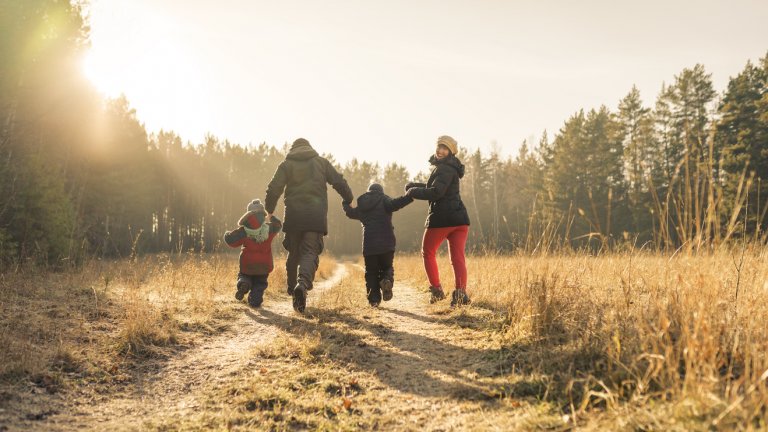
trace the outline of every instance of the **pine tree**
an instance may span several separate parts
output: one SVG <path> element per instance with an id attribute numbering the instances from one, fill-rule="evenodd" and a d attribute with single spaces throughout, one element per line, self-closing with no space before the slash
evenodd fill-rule
<path id="1" fill-rule="evenodd" d="M 639 91 L 634 85 L 629 94 L 620 101 L 616 118 L 619 135 L 624 148 L 624 167 L 628 192 L 628 208 L 632 222 L 631 231 L 635 233 L 642 233 L 645 240 L 650 230 L 650 221 L 649 212 L 652 206 L 650 194 L 648 193 L 649 181 L 652 175 L 655 159 L 659 156 L 653 134 L 652 119 L 649 108 L 643 107 Z"/>
<path id="2" fill-rule="evenodd" d="M 617 228 L 614 221 L 617 205 L 624 205 L 623 195 L 625 190 L 622 159 L 623 149 L 619 138 L 618 127 L 606 107 L 585 114 L 582 110 L 568 120 L 555 138 L 552 149 L 552 165 L 548 167 L 553 197 L 561 213 L 567 221 L 565 234 L 574 238 L 599 238 L 606 244 Z M 572 219 L 577 213 L 579 217 Z"/>
<path id="3" fill-rule="evenodd" d="M 534 152 L 529 151 L 527 142 L 523 142 L 516 158 L 512 161 L 508 161 L 503 168 L 505 180 L 502 185 L 502 189 L 506 190 L 503 215 L 510 243 L 514 247 L 524 247 L 529 239 L 532 224 L 541 223 L 542 216 L 541 212 L 542 198 L 544 194 L 543 183 L 543 165 Z"/>
<path id="4" fill-rule="evenodd" d="M 70 176 L 77 175 L 73 164 L 79 159 L 76 154 L 88 137 L 75 126 L 87 118 L 94 101 L 78 70 L 78 59 L 85 46 L 86 30 L 78 7 L 66 2 L 47 0 L 32 0 L 24 2 L 3 2 L 0 12 L 0 156 L 2 160 L 0 167 L 0 261 L 34 258 L 42 262 L 62 263 L 70 254 L 75 242 L 72 236 L 75 223 L 69 194 L 71 187 Z"/>
<path id="5" fill-rule="evenodd" d="M 749 61 L 742 72 L 730 80 L 719 108 L 720 119 L 717 124 L 717 147 L 722 149 L 722 166 L 724 170 L 727 197 L 726 201 L 730 210 L 734 210 L 736 192 L 742 179 L 742 174 L 746 169 L 755 173 L 754 188 L 750 191 L 752 195 L 747 212 L 752 223 L 762 223 L 763 227 L 756 226 L 755 231 L 759 232 L 765 228 L 764 211 L 760 206 L 765 203 L 766 182 L 768 182 L 768 150 L 765 145 L 768 141 L 768 54 L 757 67 Z"/>

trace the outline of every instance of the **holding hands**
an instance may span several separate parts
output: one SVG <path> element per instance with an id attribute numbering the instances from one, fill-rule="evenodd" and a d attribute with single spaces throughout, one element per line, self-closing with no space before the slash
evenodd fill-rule
<path id="1" fill-rule="evenodd" d="M 418 188 L 422 188 L 426 186 L 424 183 L 412 182 L 408 182 L 405 186 L 405 195 L 409 197 L 414 197 L 414 193 L 416 192 Z"/>

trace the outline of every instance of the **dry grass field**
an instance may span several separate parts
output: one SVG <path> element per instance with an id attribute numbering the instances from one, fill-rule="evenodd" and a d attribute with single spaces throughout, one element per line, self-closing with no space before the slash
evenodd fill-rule
<path id="1" fill-rule="evenodd" d="M 735 249 L 706 254 L 661 255 L 635 251 L 597 256 L 579 253 L 538 256 L 474 256 L 468 258 L 471 306 L 454 309 L 445 301 L 430 306 L 421 260 L 419 256 L 397 255 L 395 297 L 375 310 L 366 304 L 361 262 L 322 257 L 316 289 L 310 290 L 306 315 L 295 314 L 284 291 L 285 276 L 279 259 L 262 308 L 254 309 L 233 299 L 237 255 L 154 256 L 135 261 L 91 262 L 77 270 L 63 272 L 25 271 L 1 275 L 0 294 L 0 430 L 716 430 L 765 430 L 768 400 L 768 261 L 763 249 Z M 450 288 L 453 280 L 447 256 L 440 257 L 443 286 Z"/>

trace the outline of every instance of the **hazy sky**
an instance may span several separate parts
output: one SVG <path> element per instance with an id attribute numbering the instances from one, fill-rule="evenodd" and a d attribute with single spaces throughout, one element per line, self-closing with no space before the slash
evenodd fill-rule
<path id="1" fill-rule="evenodd" d="M 711 73 L 716 90 L 723 91 L 728 79 L 768 52 L 768 0 L 565 1 L 327 0 L 236 1 L 170 0 L 92 0 L 90 15 L 92 49 L 85 68 L 97 86 L 109 95 L 124 93 L 149 131 L 174 130 L 186 141 L 201 142 L 206 132 L 242 145 L 265 142 L 279 146 L 305 136 L 319 152 L 332 153 L 340 163 L 353 159 L 403 164 L 412 172 L 425 169 L 437 135 L 452 134 L 464 148 L 489 150 L 494 142 L 503 155 L 515 154 L 523 139 L 538 138 L 545 128 L 552 136 L 569 116 L 581 108 L 615 107 L 636 83 L 647 106 L 652 105 L 663 81 L 671 82 L 682 69 L 700 63 Z"/>

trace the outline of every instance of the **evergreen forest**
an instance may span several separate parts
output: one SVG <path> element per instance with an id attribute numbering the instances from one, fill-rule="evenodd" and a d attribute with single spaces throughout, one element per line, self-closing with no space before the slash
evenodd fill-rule
<path id="1" fill-rule="evenodd" d="M 247 145 L 208 135 L 203 142 L 187 142 L 174 131 L 148 132 L 126 98 L 107 99 L 97 92 L 80 71 L 80 61 L 88 46 L 88 27 L 79 4 L 52 0 L 0 1 L 0 260 L 5 267 L 31 262 L 57 267 L 75 264 L 89 257 L 126 257 L 149 253 L 209 252 L 223 249 L 221 237 L 238 219 L 251 199 L 263 196 L 271 176 L 287 152 L 288 142 Z M 734 71 L 725 89 L 715 89 L 705 65 L 694 64 L 660 84 L 658 95 L 642 95 L 634 86 L 612 106 L 576 108 L 557 131 L 545 131 L 538 142 L 523 142 L 514 158 L 473 149 L 486 144 L 461 142 L 460 160 L 467 166 L 461 192 L 472 221 L 468 248 L 475 252 L 546 251 L 563 248 L 598 250 L 631 246 L 668 251 L 683 247 L 704 251 L 733 241 L 765 242 L 768 181 L 768 54 L 755 63 L 746 60 L 743 69 Z M 401 195 L 406 181 L 425 178 L 429 153 L 425 152 L 424 173 L 409 173 L 402 165 L 356 160 L 340 165 L 328 154 L 358 196 L 373 181 L 381 182 L 389 196 Z M 327 248 L 335 254 L 359 254 L 361 238 L 357 222 L 345 219 L 338 196 L 331 190 Z M 419 250 L 427 204 L 418 201 L 394 215 L 400 250 Z"/>

